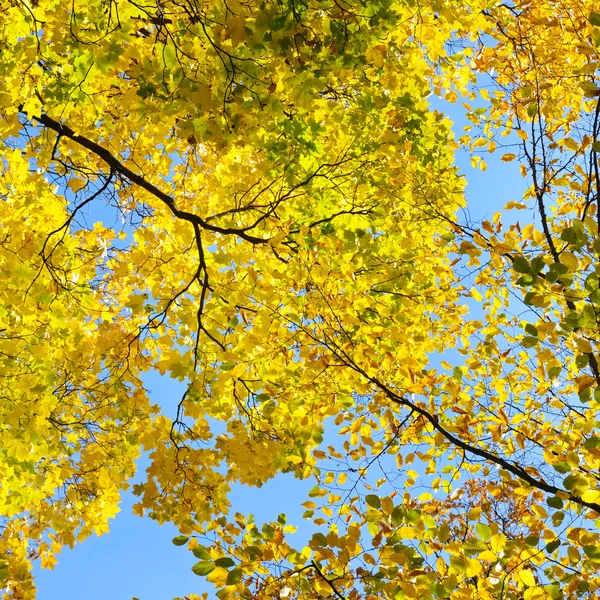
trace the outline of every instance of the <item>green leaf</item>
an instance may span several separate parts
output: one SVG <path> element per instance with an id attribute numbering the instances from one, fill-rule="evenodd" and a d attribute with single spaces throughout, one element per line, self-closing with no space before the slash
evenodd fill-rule
<path id="1" fill-rule="evenodd" d="M 209 553 L 205 547 L 201 545 L 197 545 L 192 551 L 193 555 L 197 558 L 207 561 L 211 558 Z"/>
<path id="2" fill-rule="evenodd" d="M 486 544 L 479 540 L 475 539 L 471 539 L 462 545 L 465 550 L 478 551 L 486 550 L 487 548 Z"/>
<path id="3" fill-rule="evenodd" d="M 583 548 L 584 553 L 592 560 L 595 562 L 600 562 L 600 547 L 596 545 L 584 545 Z"/>
<path id="4" fill-rule="evenodd" d="M 537 345 L 539 341 L 537 337 L 527 336 L 526 336 L 522 338 L 521 343 L 524 348 L 531 348 L 536 346 Z"/>
<path id="5" fill-rule="evenodd" d="M 444 523 L 444 524 L 440 525 L 437 532 L 437 539 L 442 543 L 444 543 L 449 539 L 450 529 L 448 525 Z"/>
<path id="6" fill-rule="evenodd" d="M 528 273 L 519 278 L 516 282 L 518 286 L 523 287 L 527 287 L 533 285 L 537 280 L 537 276 L 531 273 Z"/>
<path id="7" fill-rule="evenodd" d="M 172 543 L 177 546 L 182 546 L 184 545 L 188 542 L 189 538 L 188 536 L 179 535 L 181 536 L 177 536 L 172 539 Z"/>
<path id="8" fill-rule="evenodd" d="M 486 524 L 482 523 L 477 523 L 476 530 L 481 539 L 486 542 L 490 540 L 492 535 L 492 531 L 490 527 Z"/>
<path id="9" fill-rule="evenodd" d="M 563 461 L 559 462 L 557 462 L 552 465 L 555 470 L 560 473 L 563 474 L 567 473 L 571 471 L 571 466 L 567 463 Z"/>
<path id="10" fill-rule="evenodd" d="M 405 512 L 404 509 L 399 506 L 395 506 L 392 512 L 391 516 L 391 520 L 393 525 L 398 526 L 403 522 Z"/>
<path id="11" fill-rule="evenodd" d="M 368 506 L 375 509 L 380 509 L 381 507 L 381 503 L 380 498 L 376 495 L 372 494 L 368 494 L 367 496 L 366 494 L 365 500 Z"/>
<path id="12" fill-rule="evenodd" d="M 176 51 L 175 47 L 169 44 L 165 44 L 163 48 L 163 57 L 165 66 L 170 70 L 174 68 L 177 64 L 177 60 Z"/>
<path id="13" fill-rule="evenodd" d="M 533 535 L 532 535 L 525 538 L 525 542 L 527 546 L 534 547 L 538 545 L 539 541 L 539 536 Z"/>
<path id="14" fill-rule="evenodd" d="M 525 326 L 525 332 L 531 336 L 536 337 L 538 336 L 538 331 L 536 327 L 529 323 L 528 322 Z"/>
<path id="15" fill-rule="evenodd" d="M 444 598 L 449 598 L 451 594 L 451 591 L 446 590 L 446 589 L 441 583 L 436 581 L 431 586 L 431 588 L 434 593 L 437 597 Z"/>
<path id="16" fill-rule="evenodd" d="M 200 561 L 195 564 L 192 568 L 193 573 L 199 576 L 206 576 L 215 569 L 215 564 L 211 562 Z"/>
<path id="17" fill-rule="evenodd" d="M 405 517 L 407 522 L 410 523 L 414 523 L 418 522 L 421 518 L 421 510 L 412 509 L 407 512 Z"/>
<path id="18" fill-rule="evenodd" d="M 569 227 L 564 229 L 561 233 L 561 239 L 566 242 L 572 244 L 576 244 L 578 240 L 577 232 L 574 227 Z"/>
<path id="19" fill-rule="evenodd" d="M 564 596 L 559 585 L 555 584 L 544 586 L 544 589 L 551 599 L 552 600 L 563 600 Z"/>
<path id="20" fill-rule="evenodd" d="M 214 561 L 215 565 L 222 568 L 228 568 L 235 565 L 235 561 L 232 559 L 228 557 L 223 557 Z"/>
<path id="21" fill-rule="evenodd" d="M 314 485 L 308 493 L 309 498 L 310 497 L 321 497 L 327 493 L 321 488 L 317 485 Z"/>
<path id="22" fill-rule="evenodd" d="M 460 572 L 464 572 L 466 569 L 466 561 L 464 557 L 456 556 L 451 554 L 450 559 L 450 564 L 456 571 Z"/>
<path id="23" fill-rule="evenodd" d="M 550 507 L 558 509 L 562 509 L 563 507 L 563 502 L 561 498 L 557 496 L 554 496 L 547 499 L 546 502 Z"/>
<path id="24" fill-rule="evenodd" d="M 552 380 L 557 378 L 560 374 L 562 370 L 561 366 L 555 365 L 557 366 L 550 367 L 548 370 L 547 375 L 549 380 Z"/>
<path id="25" fill-rule="evenodd" d="M 226 585 L 234 585 L 238 583 L 242 578 L 243 574 L 243 572 L 241 568 L 237 568 L 232 570 L 228 573 L 228 574 L 226 582 Z"/>
<path id="26" fill-rule="evenodd" d="M 553 541 L 547 544 L 545 550 L 547 553 L 551 553 L 555 551 L 561 544 L 560 540 L 558 538 Z"/>
<path id="27" fill-rule="evenodd" d="M 513 264 L 513 269 L 518 273 L 526 274 L 530 272 L 530 264 L 523 256 L 519 256 L 514 259 Z"/>
<path id="28" fill-rule="evenodd" d="M 262 413 L 264 417 L 269 417 L 276 410 L 277 406 L 277 405 L 273 400 L 269 400 L 262 405 Z"/>
<path id="29" fill-rule="evenodd" d="M 588 18 L 589 23 L 593 26 L 596 27 L 600 27 L 600 13 L 596 12 L 592 11 L 594 12 L 591 12 Z"/>
<path id="30" fill-rule="evenodd" d="M 528 105 L 527 109 L 527 113 L 529 117 L 535 117 L 538 112 L 538 104 L 535 102 L 533 102 Z"/>

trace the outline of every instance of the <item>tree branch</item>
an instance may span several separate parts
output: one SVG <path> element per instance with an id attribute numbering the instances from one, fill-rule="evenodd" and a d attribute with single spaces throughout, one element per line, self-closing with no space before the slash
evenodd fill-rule
<path id="1" fill-rule="evenodd" d="M 201 217 L 193 213 L 179 209 L 173 197 L 164 192 L 142 176 L 137 174 L 126 166 L 107 149 L 86 137 L 76 133 L 73 129 L 55 120 L 47 115 L 43 114 L 39 116 L 33 116 L 33 120 L 54 131 L 60 136 L 67 138 L 88 150 L 103 160 L 114 171 L 145 190 L 164 203 L 178 219 L 185 220 L 206 230 L 225 235 L 234 235 L 253 244 L 266 244 L 270 240 L 248 234 L 244 229 L 222 227 L 211 224 Z M 20 106 L 19 111 L 25 114 Z"/>

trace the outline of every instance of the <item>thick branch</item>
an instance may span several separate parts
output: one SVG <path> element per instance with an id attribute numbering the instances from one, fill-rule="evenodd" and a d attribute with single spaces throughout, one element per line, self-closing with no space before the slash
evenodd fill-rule
<path id="1" fill-rule="evenodd" d="M 567 494 L 570 501 L 600 513 L 600 504 L 593 502 L 587 502 L 565 490 L 556 487 L 541 479 L 536 478 L 529 474 L 524 468 L 490 452 L 464 441 L 446 429 L 439 423 L 439 419 L 417 404 L 394 392 L 375 377 L 366 377 L 375 385 L 394 403 L 406 407 L 425 418 L 433 427 L 437 431 L 443 435 L 445 439 L 466 452 L 473 454 L 501 467 L 535 488 L 554 495 L 559 493 Z"/>
<path id="2" fill-rule="evenodd" d="M 142 176 L 135 173 L 121 162 L 107 149 L 86 137 L 76 133 L 73 129 L 61 123 L 46 115 L 32 117 L 35 121 L 62 136 L 69 139 L 88 150 L 103 160 L 114 171 L 145 190 L 164 203 L 176 217 L 196 225 L 206 230 L 225 235 L 234 235 L 254 244 L 266 244 L 270 240 L 248 234 L 244 229 L 220 227 L 209 223 L 198 215 L 179 209 L 171 196 L 161 190 Z"/>

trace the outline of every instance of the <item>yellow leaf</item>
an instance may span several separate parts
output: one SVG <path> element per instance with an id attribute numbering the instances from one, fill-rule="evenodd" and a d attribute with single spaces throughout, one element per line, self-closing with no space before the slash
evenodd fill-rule
<path id="1" fill-rule="evenodd" d="M 467 515 L 467 519 L 471 521 L 478 520 L 481 515 L 482 511 L 482 507 L 474 507 L 468 511 Z"/>
<path id="2" fill-rule="evenodd" d="M 417 530 L 413 527 L 402 527 L 397 530 L 397 532 L 401 539 L 413 539 L 418 536 L 417 535 Z"/>
<path id="3" fill-rule="evenodd" d="M 564 141 L 564 145 L 569 149 L 573 151 L 577 151 L 579 149 L 579 145 L 576 141 L 571 138 L 565 138 Z"/>
<path id="4" fill-rule="evenodd" d="M 381 498 L 381 502 L 382 510 L 386 515 L 391 515 L 394 509 L 394 504 L 392 500 L 389 496 L 388 496 Z"/>
<path id="5" fill-rule="evenodd" d="M 563 251 L 560 256 L 560 262 L 569 268 L 570 272 L 575 272 L 578 268 L 578 260 L 574 253 L 567 251 Z"/>
<path id="6" fill-rule="evenodd" d="M 593 386 L 596 382 L 595 378 L 591 376 L 587 375 L 583 375 L 573 378 L 574 383 L 577 385 L 577 392 L 580 393 L 585 390 Z"/>
<path id="7" fill-rule="evenodd" d="M 527 569 L 522 569 L 518 574 L 519 579 L 524 585 L 529 586 L 535 586 L 536 582 L 533 574 L 531 570 Z"/>
<path id="8" fill-rule="evenodd" d="M 480 302 L 483 301 L 483 297 L 474 287 L 472 288 L 471 289 L 471 296 L 476 300 Z"/>
<path id="9" fill-rule="evenodd" d="M 321 596 L 325 597 L 330 596 L 333 592 L 331 586 L 321 578 L 318 577 L 312 580 L 311 584 L 314 590 Z"/>
<path id="10" fill-rule="evenodd" d="M 379 44 L 368 49 L 366 53 L 366 57 L 368 61 L 373 63 L 376 67 L 381 68 L 387 55 L 387 47 L 383 44 Z"/>
<path id="11" fill-rule="evenodd" d="M 482 572 L 483 568 L 482 564 L 478 560 L 469 558 L 465 558 L 466 566 L 465 571 L 466 577 L 476 577 Z"/>
<path id="12" fill-rule="evenodd" d="M 599 490 L 595 490 L 589 489 L 582 494 L 581 499 L 586 502 L 594 503 L 598 503 L 600 500 L 600 492 Z"/>
<path id="13" fill-rule="evenodd" d="M 497 553 L 501 552 L 504 548 L 506 543 L 506 538 L 504 534 L 500 533 L 501 534 L 493 534 L 491 538 L 490 543 L 492 550 Z"/>

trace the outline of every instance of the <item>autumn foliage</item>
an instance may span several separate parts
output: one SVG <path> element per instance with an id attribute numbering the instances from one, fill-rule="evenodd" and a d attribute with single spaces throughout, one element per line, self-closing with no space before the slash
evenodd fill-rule
<path id="1" fill-rule="evenodd" d="M 134 487 L 137 514 L 179 527 L 174 543 L 196 555 L 194 572 L 214 585 L 218 598 L 473 599 L 532 600 L 600 597 L 600 360 L 600 251 L 600 13 L 591 0 L 458 1 L 344 0 L 158 0 L 150 4 L 124 0 L 0 0 L 0 530 L 0 583 L 6 598 L 33 600 L 32 560 L 52 569 L 61 548 L 106 532 L 143 452 L 151 464 Z M 485 170 L 489 153 L 514 162 L 527 190 L 523 198 L 482 223 L 465 219 L 465 181 L 455 164 L 456 152 L 471 152 L 473 166 Z M 284 473 L 312 482 L 303 504 L 305 523 L 288 523 L 283 514 L 264 524 L 228 509 L 231 485 L 259 486 Z M 143 377 L 154 370 L 185 383 L 183 397 L 149 400 Z M 455 133 L 440 99 L 463 108 L 471 126 Z M 313 532 L 307 545 L 295 543 L 296 527 Z"/>

